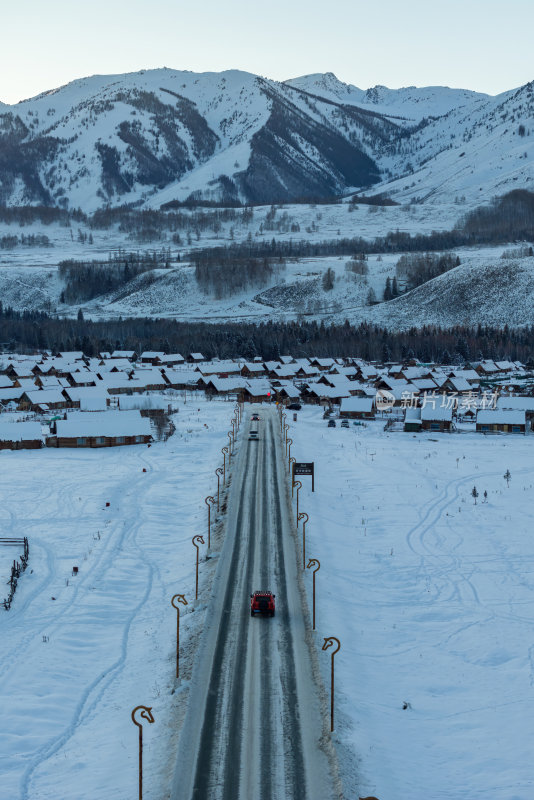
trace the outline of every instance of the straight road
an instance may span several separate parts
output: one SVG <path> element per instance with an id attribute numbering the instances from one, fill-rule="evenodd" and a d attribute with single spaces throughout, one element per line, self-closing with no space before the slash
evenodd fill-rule
<path id="1" fill-rule="evenodd" d="M 188 710 L 181 734 L 171 800 L 329 800 L 335 798 L 327 756 L 318 746 L 323 724 L 311 670 L 297 580 L 297 563 L 285 487 L 284 458 L 277 416 L 273 409 L 262 409 L 260 422 L 251 424 L 259 430 L 259 441 L 249 441 L 250 419 L 245 423 L 234 469 L 228 508 L 228 522 L 203 635 L 194 670 Z M 250 617 L 250 592 L 259 589 L 271 589 L 276 595 L 276 617 Z"/>

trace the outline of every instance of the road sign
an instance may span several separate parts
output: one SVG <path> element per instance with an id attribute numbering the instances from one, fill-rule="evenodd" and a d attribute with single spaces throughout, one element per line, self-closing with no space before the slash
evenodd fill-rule
<path id="1" fill-rule="evenodd" d="M 294 462 L 292 466 L 293 468 L 293 482 L 295 479 L 295 477 L 300 476 L 310 475 L 312 478 L 312 492 L 314 492 L 314 462 Z"/>

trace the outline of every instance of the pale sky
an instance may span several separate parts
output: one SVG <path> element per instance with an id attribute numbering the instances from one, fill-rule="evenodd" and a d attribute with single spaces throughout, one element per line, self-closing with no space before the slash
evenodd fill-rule
<path id="1" fill-rule="evenodd" d="M 1 4 L 0 101 L 13 103 L 88 75 L 122 73 L 165 66 L 201 72 L 240 69 L 278 80 L 316 72 L 334 72 L 339 79 L 364 89 L 381 83 L 389 87 L 443 85 L 496 94 L 534 80 L 534 0 L 265 0 L 187 0 L 89 0 L 84 4 L 67 0 L 28 0 Z"/>

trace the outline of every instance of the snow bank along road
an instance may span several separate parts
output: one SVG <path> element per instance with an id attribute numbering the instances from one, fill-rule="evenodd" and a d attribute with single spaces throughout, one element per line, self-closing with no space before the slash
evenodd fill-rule
<path id="1" fill-rule="evenodd" d="M 258 441 L 250 441 L 245 427 L 236 461 L 228 509 L 228 525 L 207 614 L 203 640 L 194 667 L 189 706 L 181 735 L 171 800 L 278 800 L 327 800 L 333 797 L 328 759 L 319 746 L 323 723 L 311 671 L 297 577 L 296 557 L 284 479 L 285 472 L 276 415 L 273 410 L 261 410 Z M 269 588 L 276 593 L 276 617 L 250 618 L 249 593 L 259 588 Z"/>

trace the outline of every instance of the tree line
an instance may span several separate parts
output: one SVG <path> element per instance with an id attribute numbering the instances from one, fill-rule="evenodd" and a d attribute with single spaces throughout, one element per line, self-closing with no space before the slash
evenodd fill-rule
<path id="1" fill-rule="evenodd" d="M 72 259 L 61 261 L 58 266 L 58 273 L 65 283 L 60 298 L 62 303 L 73 304 L 86 301 L 119 288 L 142 273 L 159 268 L 170 268 L 170 250 L 164 248 L 160 251 L 125 252 L 119 249 L 116 253 L 110 253 L 107 260 L 76 260 Z"/>
<path id="2" fill-rule="evenodd" d="M 219 324 L 179 322 L 171 319 L 121 319 L 101 321 L 84 320 L 82 314 L 77 320 L 52 317 L 43 312 L 15 311 L 0 304 L 0 345 L 4 352 L 72 351 L 81 350 L 88 356 L 117 349 L 141 351 L 148 350 L 188 353 L 201 351 L 206 357 L 234 358 L 238 356 L 251 359 L 257 356 L 271 360 L 290 353 L 295 357 L 343 357 L 349 355 L 371 361 L 400 361 L 414 357 L 426 362 L 458 363 L 485 358 L 519 360 L 534 367 L 534 326 L 516 329 L 481 326 L 474 327 L 456 326 L 446 329 L 431 325 L 400 332 L 394 332 L 370 323 L 330 325 L 314 321 Z"/>

